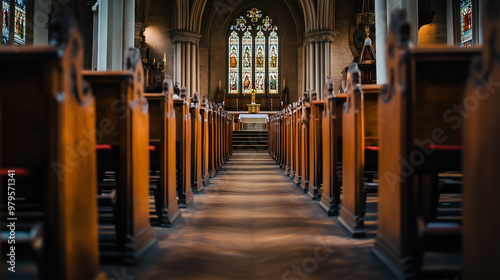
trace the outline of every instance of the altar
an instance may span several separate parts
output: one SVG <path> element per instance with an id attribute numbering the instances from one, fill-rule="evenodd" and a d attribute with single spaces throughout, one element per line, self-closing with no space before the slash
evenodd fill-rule
<path id="1" fill-rule="evenodd" d="M 267 114 L 257 114 L 253 113 L 255 114 L 239 114 L 239 115 L 238 119 L 241 124 L 241 130 L 246 131 L 265 131 L 266 129 L 266 125 L 269 119 Z"/>

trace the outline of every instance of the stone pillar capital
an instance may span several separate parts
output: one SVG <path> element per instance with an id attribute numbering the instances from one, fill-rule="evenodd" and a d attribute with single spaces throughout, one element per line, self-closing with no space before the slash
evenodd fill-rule
<path id="1" fill-rule="evenodd" d="M 188 31 L 180 30 L 174 30 L 170 32 L 171 38 L 174 44 L 181 42 L 196 44 L 198 44 L 202 35 L 198 33 Z"/>
<path id="2" fill-rule="evenodd" d="M 314 30 L 316 31 L 312 31 L 305 33 L 305 41 L 306 43 L 317 42 L 333 42 L 335 38 L 338 34 L 339 33 L 331 30 Z"/>
<path id="3" fill-rule="evenodd" d="M 145 28 L 145 24 L 142 22 L 137 21 L 135 22 L 134 37 L 134 43 L 135 47 L 142 48 L 145 41 L 144 32 Z"/>

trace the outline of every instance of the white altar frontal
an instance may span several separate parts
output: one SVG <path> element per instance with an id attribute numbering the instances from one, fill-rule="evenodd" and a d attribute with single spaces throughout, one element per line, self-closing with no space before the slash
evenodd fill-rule
<path id="1" fill-rule="evenodd" d="M 241 124 L 241 129 L 245 131 L 262 131 L 266 130 L 266 125 L 269 119 L 267 114 L 240 114 L 238 118 Z"/>

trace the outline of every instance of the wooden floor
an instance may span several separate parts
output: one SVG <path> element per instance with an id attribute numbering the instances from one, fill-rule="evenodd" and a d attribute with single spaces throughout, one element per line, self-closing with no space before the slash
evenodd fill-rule
<path id="1" fill-rule="evenodd" d="M 178 219 L 172 228 L 154 228 L 158 241 L 140 260 L 138 266 L 109 265 L 100 267 L 111 279 L 229 279 L 233 280 L 254 279 L 270 280 L 277 279 L 392 279 L 393 275 L 369 252 L 375 240 L 372 235 L 365 239 L 350 239 L 335 217 L 327 217 L 316 201 L 312 201 L 306 194 L 301 193 L 266 152 L 236 151 L 202 194 L 195 195 L 195 203 L 182 211 L 182 218 Z"/>

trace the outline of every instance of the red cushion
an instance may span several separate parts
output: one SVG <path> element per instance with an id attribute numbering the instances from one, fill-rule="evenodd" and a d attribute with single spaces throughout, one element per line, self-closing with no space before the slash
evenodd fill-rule
<path id="1" fill-rule="evenodd" d="M 379 147 L 377 146 L 366 146 L 365 149 L 371 151 L 379 151 Z"/>
<path id="2" fill-rule="evenodd" d="M 441 151 L 460 151 L 462 150 L 462 146 L 460 145 L 445 145 L 433 144 L 431 145 L 426 145 L 425 147 L 428 149 L 436 150 Z"/>
<path id="3" fill-rule="evenodd" d="M 24 176 L 28 176 L 30 173 L 29 169 L 16 167 L 12 167 L 10 168 L 0 168 L 0 176 L 8 176 L 10 170 L 14 170 L 14 176 L 19 176 L 17 175 Z"/>
<path id="4" fill-rule="evenodd" d="M 108 144 L 99 144 L 95 146 L 96 150 L 112 150 L 112 146 Z"/>
<path id="5" fill-rule="evenodd" d="M 149 145 L 149 150 L 152 151 L 156 151 L 156 146 L 152 145 Z"/>

